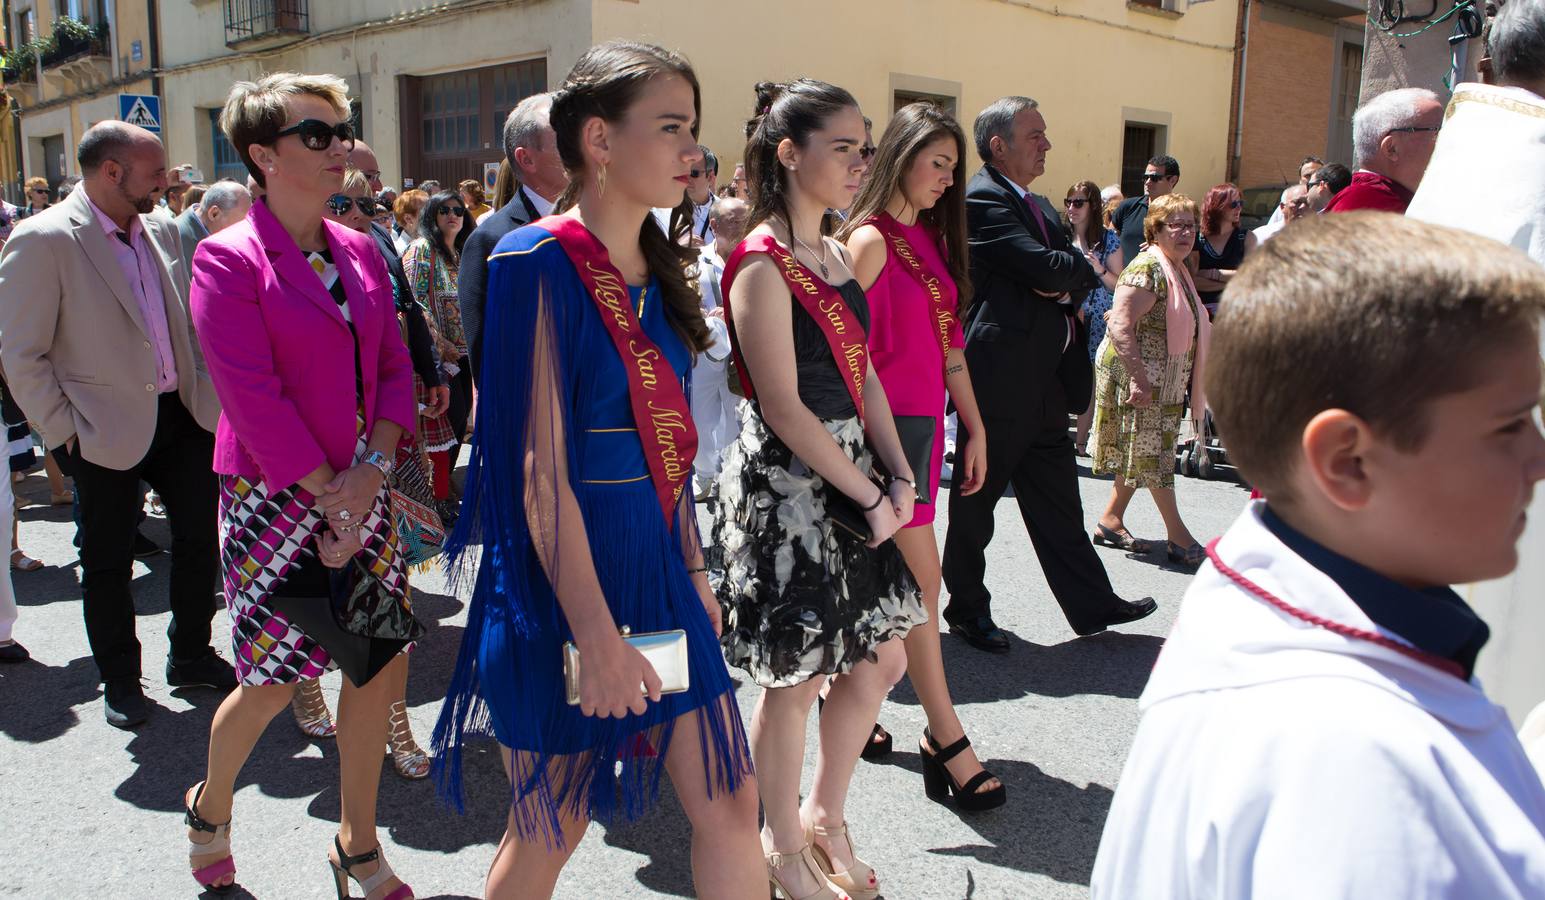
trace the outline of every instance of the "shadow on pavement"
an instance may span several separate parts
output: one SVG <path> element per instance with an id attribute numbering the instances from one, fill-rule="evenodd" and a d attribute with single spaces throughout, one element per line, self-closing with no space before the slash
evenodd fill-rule
<path id="1" fill-rule="evenodd" d="M 48 666 L 34 659 L 0 668 L 0 685 L 7 697 L 28 699 L 26 703 L 12 702 L 0 704 L 0 732 L 15 740 L 36 744 L 50 741 L 62 736 L 80 722 L 80 716 L 75 707 L 88 704 L 96 710 L 95 701 L 100 695 L 96 666 L 90 656 L 82 656 L 63 666 Z"/>
<path id="2" fill-rule="evenodd" d="M 1066 884 L 1088 885 L 1102 827 L 1113 798 L 1113 790 L 1097 783 L 1082 787 L 1048 775 L 1032 763 L 996 758 L 989 761 L 992 770 L 1009 788 L 1007 805 L 985 813 L 959 814 L 960 821 L 978 833 L 985 843 L 931 848 L 925 852 L 977 860 L 981 863 L 1045 875 Z M 892 752 L 882 763 L 916 772 L 921 791 L 921 760 L 918 752 Z"/>
<path id="3" fill-rule="evenodd" d="M 1132 699 L 1140 695 L 1164 642 L 1162 637 L 1109 631 L 1052 645 L 1037 645 L 1010 633 L 1010 652 L 996 655 L 975 649 L 949 634 L 942 635 L 942 649 L 951 695 L 957 706 L 1030 696 L 1067 697 L 1093 694 Z M 904 679 L 889 695 L 888 701 L 908 705 L 919 703 L 908 679 Z"/>

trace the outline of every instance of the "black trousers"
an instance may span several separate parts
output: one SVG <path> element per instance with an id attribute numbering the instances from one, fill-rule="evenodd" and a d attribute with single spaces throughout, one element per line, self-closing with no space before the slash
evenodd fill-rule
<path id="1" fill-rule="evenodd" d="M 1023 417 L 983 417 L 988 441 L 987 478 L 981 490 L 967 497 L 960 494 L 960 479 L 952 481 L 947 535 L 942 558 L 942 574 L 950 599 L 942 614 L 945 621 L 960 622 L 991 614 L 991 595 L 984 585 L 986 548 L 994 534 L 994 507 L 1011 483 L 1027 530 L 1045 576 L 1070 626 L 1076 630 L 1092 626 L 1110 617 L 1122 602 L 1115 592 L 1085 530 L 1074 449 L 1067 430 L 1068 407 L 1059 385 L 1048 392 L 1050 396 L 1029 399 Z M 956 446 L 963 447 L 969 434 L 962 422 Z"/>
<path id="2" fill-rule="evenodd" d="M 144 500 L 142 479 L 159 494 L 166 509 L 172 534 L 170 586 L 171 622 L 168 629 L 173 662 L 190 661 L 210 652 L 211 623 L 216 607 L 219 567 L 216 523 L 219 485 L 212 468 L 214 437 L 197 423 L 174 391 L 160 396 L 156 429 L 147 455 L 130 470 L 109 469 L 82 458 L 78 443 L 73 453 L 60 446 L 53 451 L 63 471 L 76 479 L 81 519 L 81 575 L 85 624 L 89 644 L 103 682 L 141 676 L 140 644 L 137 640 L 131 582 L 134 541 Z"/>
<path id="3" fill-rule="evenodd" d="M 465 442 L 467 429 L 473 405 L 473 383 L 470 363 L 468 357 L 464 357 L 457 363 L 461 369 L 456 375 L 449 379 L 450 399 L 447 415 L 458 444 Z"/>

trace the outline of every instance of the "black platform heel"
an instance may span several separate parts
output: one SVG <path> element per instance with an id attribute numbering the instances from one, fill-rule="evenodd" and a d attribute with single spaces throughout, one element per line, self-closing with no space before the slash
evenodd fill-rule
<path id="1" fill-rule="evenodd" d="M 948 804 L 952 797 L 957 810 L 968 812 L 979 812 L 1001 807 L 1006 801 L 1006 787 L 1001 784 L 992 790 L 977 792 L 980 786 L 995 777 L 985 768 L 964 785 L 957 784 L 945 764 L 971 746 L 969 738 L 964 736 L 946 748 L 941 748 L 926 727 L 923 733 L 927 748 L 921 750 L 923 779 L 926 795 L 937 803 Z"/>
<path id="2" fill-rule="evenodd" d="M 351 897 L 349 880 L 353 879 L 364 890 L 366 897 L 396 875 L 381 854 L 380 846 L 361 854 L 350 856 L 343 851 L 340 838 L 335 835 L 335 849 L 338 857 L 336 861 L 328 859 L 334 878 L 338 900 L 347 900 Z M 381 900 L 413 900 L 414 895 L 411 887 L 405 884 L 400 885 Z M 379 860 L 379 865 L 374 875 L 362 878 L 351 871 L 354 866 Z"/>

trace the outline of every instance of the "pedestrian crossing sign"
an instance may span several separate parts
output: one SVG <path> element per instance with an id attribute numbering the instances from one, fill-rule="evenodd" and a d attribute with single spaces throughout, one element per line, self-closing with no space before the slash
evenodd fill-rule
<path id="1" fill-rule="evenodd" d="M 119 118 L 124 121 L 157 133 L 161 132 L 160 115 L 160 98 L 155 95 L 141 95 L 119 94 Z"/>

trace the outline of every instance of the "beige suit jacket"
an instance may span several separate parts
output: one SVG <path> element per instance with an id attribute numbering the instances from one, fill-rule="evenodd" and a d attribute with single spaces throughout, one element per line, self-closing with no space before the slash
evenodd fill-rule
<path id="1" fill-rule="evenodd" d="M 158 417 L 157 358 L 136 299 L 81 186 L 62 202 L 20 222 L 0 253 L 0 361 L 13 396 L 51 449 L 76 436 L 84 459 L 107 468 L 126 470 L 141 462 L 150 448 Z M 180 399 L 202 427 L 214 431 L 220 407 L 194 335 L 188 310 L 189 269 L 182 256 L 174 222 L 144 214 L 139 218 L 156 256 L 177 372 Z"/>

